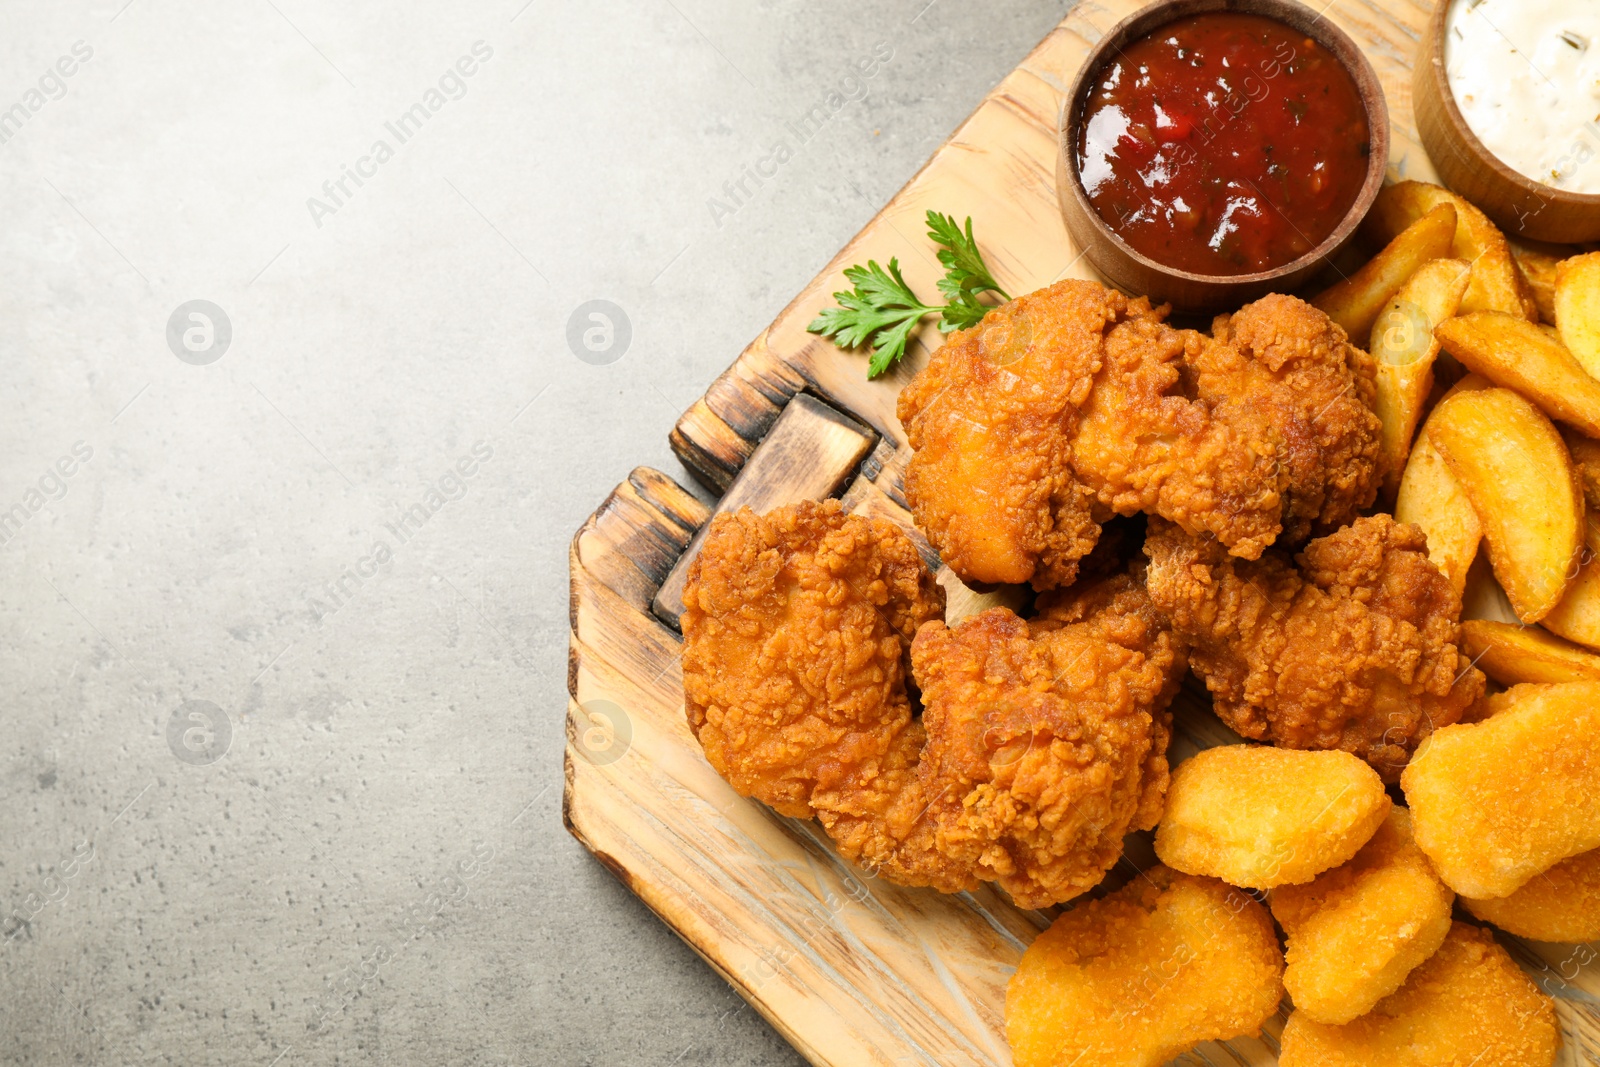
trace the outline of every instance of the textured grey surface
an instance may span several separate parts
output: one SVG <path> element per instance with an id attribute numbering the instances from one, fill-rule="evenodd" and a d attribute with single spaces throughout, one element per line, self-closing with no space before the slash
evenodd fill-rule
<path id="1" fill-rule="evenodd" d="M 647 0 L 641 3 L 405 2 L 70 0 L 0 8 L 0 636 L 5 696 L 0 761 L 0 1063 L 796 1064 L 787 1045 L 563 831 L 558 814 L 567 633 L 567 541 L 610 489 L 641 462 L 684 476 L 665 445 L 672 421 L 1070 6 L 1065 2 Z M 773 153 L 786 123 L 825 99 L 876 46 L 893 54 L 814 137 L 735 203 L 721 188 Z M 628 350 L 604 366 L 579 360 L 567 345 L 569 316 L 589 299 L 613 300 L 632 324 Z M 168 344 L 168 317 L 194 299 L 213 301 L 232 324 L 230 347 L 211 363 L 184 362 Z M 386 126 L 419 102 L 438 106 L 403 144 Z"/>

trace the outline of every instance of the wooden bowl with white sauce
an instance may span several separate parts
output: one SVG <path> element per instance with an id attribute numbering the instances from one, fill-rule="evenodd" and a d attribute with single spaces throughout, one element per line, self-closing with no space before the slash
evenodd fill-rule
<path id="1" fill-rule="evenodd" d="M 1582 79 L 1600 78 L 1600 5 L 1569 0 L 1440 0 L 1420 41 L 1413 73 L 1413 103 L 1420 138 L 1444 185 L 1478 205 L 1507 232 L 1535 240 L 1569 243 L 1600 239 L 1600 81 L 1590 85 Z M 1464 98 L 1479 127 L 1506 158 L 1496 154 L 1475 131 L 1461 105 Z M 1542 41 L 1543 57 L 1526 55 L 1529 40 Z M 1547 174 L 1549 180 L 1537 180 L 1523 171 Z M 1556 29 L 1566 21 L 1575 24 L 1572 29 Z"/>

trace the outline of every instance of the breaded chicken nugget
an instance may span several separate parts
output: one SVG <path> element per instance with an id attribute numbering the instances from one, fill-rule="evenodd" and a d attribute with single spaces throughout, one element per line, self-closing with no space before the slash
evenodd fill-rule
<path id="1" fill-rule="evenodd" d="M 1530 880 L 1508 897 L 1488 900 L 1462 899 L 1462 903 L 1471 914 L 1517 936 L 1539 941 L 1581 943 L 1600 940 L 1600 848 L 1565 860 Z"/>
<path id="2" fill-rule="evenodd" d="M 1485 930 L 1455 922 L 1439 951 L 1414 971 L 1399 991 L 1381 1000 L 1372 1012 L 1340 1027 L 1317 1023 L 1303 1011 L 1292 1012 L 1281 1036 L 1279 1067 L 1551 1067 L 1562 1042 L 1552 999 L 1542 993 Z"/>
<path id="3" fill-rule="evenodd" d="M 1428 861 L 1412 839 L 1408 811 L 1395 806 L 1369 842 L 1349 862 L 1302 886 L 1285 886 L 1273 891 L 1270 908 L 1287 935 L 1285 985 L 1298 1011 L 1319 1022 L 1342 1025 L 1369 1011 L 1378 1001 L 1398 989 L 1409 973 L 1437 950 L 1449 931 L 1454 893 L 1439 881 Z"/>
<path id="4" fill-rule="evenodd" d="M 1008 986 L 1005 1023 L 1016 1067 L 1156 1067 L 1201 1042 L 1254 1034 L 1274 1014 L 1281 998 L 1283 960 L 1266 909 L 1244 893 L 1213 879 L 1188 876 L 1157 865 L 1128 885 L 1102 899 L 1084 902 L 1059 917 L 1027 950 Z"/>
<path id="5" fill-rule="evenodd" d="M 1600 847 L 1600 682 L 1517 685 L 1496 703 L 1501 709 L 1483 722 L 1446 727 L 1434 733 L 1402 774 L 1401 782 L 1411 811 L 1415 838 L 1443 880 L 1465 898 L 1484 899 L 1507 897 L 1535 876 L 1563 860 Z"/>
<path id="6" fill-rule="evenodd" d="M 1343 751 L 1301 751 L 1239 744 L 1204 750 L 1173 771 L 1165 813 L 1156 833 L 1155 848 L 1163 863 L 1187 873 L 1218 877 L 1231 884 L 1261 889 L 1308 882 L 1319 874 L 1350 859 L 1372 837 L 1392 806 L 1378 773 L 1360 759 Z"/>

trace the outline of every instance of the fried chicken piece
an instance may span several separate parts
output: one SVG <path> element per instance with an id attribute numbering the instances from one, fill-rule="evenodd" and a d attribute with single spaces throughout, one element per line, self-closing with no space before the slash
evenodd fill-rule
<path id="1" fill-rule="evenodd" d="M 1317 308 L 1294 297 L 1274 293 L 1214 322 L 1213 341 L 1193 360 L 1202 393 L 1218 406 L 1214 417 L 1254 432 L 1245 434 L 1257 448 L 1274 439 L 1283 511 L 1282 541 L 1296 544 L 1316 534 L 1338 530 L 1374 503 L 1384 472 L 1377 468 L 1382 424 L 1376 413 L 1376 367 L 1373 358 L 1361 348 L 1349 343 L 1343 330 Z"/>
<path id="2" fill-rule="evenodd" d="M 837 503 L 791 505 L 761 517 L 748 510 L 716 517 L 686 581 L 683 662 L 688 720 L 712 766 L 740 792 L 793 817 L 817 817 L 845 857 L 894 882 L 955 892 L 996 880 L 1024 907 L 1062 903 L 1098 883 L 1116 859 L 1128 829 L 1155 825 L 1167 781 L 1168 706 L 1184 669 L 1182 652 L 1134 578 L 1121 574 L 1051 597 L 1033 622 L 994 608 L 948 629 L 941 620 L 945 599 L 907 536 L 885 521 L 846 515 Z M 915 718 L 907 690 L 908 663 L 914 664 L 926 711 Z"/>
<path id="3" fill-rule="evenodd" d="M 1381 424 L 1372 410 L 1376 394 L 1373 362 L 1322 312 L 1295 298 L 1273 294 L 1215 321 L 1211 339 L 1190 331 L 1175 331 L 1153 320 L 1132 320 L 1107 334 L 1105 359 L 1073 443 L 1074 470 L 1101 502 L 1122 514 L 1143 511 L 1166 517 L 1196 535 L 1214 535 L 1236 556 L 1253 559 L 1278 538 L 1298 543 L 1317 530 L 1337 528 L 1374 501 L 1379 479 L 1375 468 Z"/>
<path id="4" fill-rule="evenodd" d="M 1158 865 L 1116 892 L 1065 911 L 1026 951 L 1006 990 L 1006 1029 L 1016 1067 L 1158 1067 L 1203 1041 L 1253 1035 L 1276 1012 L 1282 993 L 1283 960 L 1267 911 L 1251 897 L 1216 880 L 1181 874 Z"/>
<path id="5" fill-rule="evenodd" d="M 1281 536 L 1294 541 L 1349 521 L 1375 498 L 1381 474 L 1376 468 L 1380 424 L 1371 407 L 1375 393 L 1373 364 L 1323 313 L 1293 298 L 1273 295 L 1215 322 L 1215 338 L 1165 325 L 1165 312 L 1090 282 L 1067 280 L 992 310 L 976 328 L 954 334 L 901 394 L 898 412 L 914 452 L 905 479 L 907 497 L 920 525 L 958 576 L 971 583 L 1030 583 L 1042 590 L 1069 584 L 1109 515 L 1148 512 L 1169 518 L 1192 532 L 1212 535 L 1236 555 L 1252 559 Z"/>
<path id="6" fill-rule="evenodd" d="M 1070 472 L 1070 440 L 1101 364 L 1105 329 L 1127 316 L 1154 319 L 1147 300 L 1130 304 L 1122 294 L 1091 282 L 1067 281 L 1018 298 L 989 313 L 976 328 L 954 333 L 899 395 L 898 414 L 915 453 L 905 473 L 905 493 L 918 522 L 953 571 L 968 583 L 1032 584 L 1043 590 L 1072 583 L 1080 560 L 1095 547 L 1101 522 L 1110 516 Z"/>
<path id="7" fill-rule="evenodd" d="M 1462 899 L 1462 904 L 1473 916 L 1519 937 L 1549 942 L 1586 943 L 1600 939 L 1600 848 L 1567 859 L 1536 876 L 1507 897 L 1496 899 Z"/>
<path id="8" fill-rule="evenodd" d="M 1343 1024 L 1369 1012 L 1380 999 L 1396 991 L 1413 969 L 1434 954 L 1450 930 L 1454 893 L 1442 884 L 1411 836 L 1409 812 L 1396 806 L 1368 843 L 1347 863 L 1321 875 L 1308 884 L 1274 889 L 1269 906 L 1287 936 L 1285 984 L 1297 1011 L 1320 1023 Z"/>
<path id="9" fill-rule="evenodd" d="M 1392 804 L 1377 774 L 1355 757 L 1339 751 L 1306 752 L 1255 745 L 1232 745 L 1205 749 L 1180 765 L 1173 774 L 1165 809 L 1155 839 L 1155 851 L 1164 864 L 1187 873 L 1217 877 L 1234 885 L 1262 889 L 1309 882 L 1318 875 L 1351 859 L 1381 826 Z"/>
<path id="10" fill-rule="evenodd" d="M 1194 362 L 1210 342 L 1197 332 L 1174 330 L 1153 317 L 1127 323 L 1107 333 L 1104 360 L 1072 441 L 1072 465 L 1079 480 L 1095 492 L 1097 501 L 1123 515 L 1143 511 L 1166 516 L 1185 526 L 1223 538 L 1234 550 L 1254 558 L 1280 531 L 1281 501 L 1275 469 L 1275 451 L 1240 433 L 1230 421 L 1213 416 L 1216 398 L 1202 394 Z"/>
<path id="11" fill-rule="evenodd" d="M 1553 1000 L 1542 993 L 1486 931 L 1457 921 L 1436 953 L 1415 969 L 1400 990 L 1381 1000 L 1371 1012 L 1343 1025 L 1318 1024 L 1300 1010 L 1291 1014 L 1281 1036 L 1280 1067 L 1539 1067 L 1553 1066 L 1562 1041 Z"/>
<path id="12" fill-rule="evenodd" d="M 760 800 L 787 816 L 820 818 L 845 856 L 902 883 L 956 891 L 977 885 L 968 866 L 946 862 L 936 845 L 916 771 L 925 734 L 913 715 L 906 684 L 910 642 L 919 624 L 943 617 L 944 597 L 911 541 L 890 522 L 845 514 L 837 502 L 795 504 L 760 517 L 747 508 L 715 518 L 685 584 L 683 669 L 688 720 L 711 765 L 743 795 Z"/>
<path id="13" fill-rule="evenodd" d="M 1460 599 L 1429 557 L 1422 531 L 1379 514 L 1311 542 L 1295 561 L 1276 550 L 1255 561 L 1235 560 L 1217 542 L 1193 538 L 1172 524 L 1153 519 L 1147 543 L 1149 595 L 1191 647 L 1191 665 L 1211 691 L 1217 716 L 1241 735 L 1295 749 L 1344 749 L 1366 760 L 1389 782 L 1396 781 L 1416 747 L 1434 730 L 1457 722 L 1484 691 L 1485 679 L 1458 648 Z"/>
<path id="14" fill-rule="evenodd" d="M 1005 608 L 990 609 L 949 628 L 935 622 L 920 629 L 911 650 L 914 674 L 922 692 L 928 744 L 919 772 L 925 795 L 953 797 L 957 803 L 939 808 L 938 848 L 948 859 L 970 865 L 980 879 L 997 881 L 1020 907 L 1041 907 L 1070 899 L 1099 883 L 1121 853 L 1123 837 L 1131 830 L 1152 828 L 1160 816 L 1166 785 L 1170 715 L 1166 710 L 1185 669 L 1182 650 L 1153 610 L 1139 582 L 1124 574 L 1043 598 L 1040 617 L 1026 622 Z"/>
<path id="15" fill-rule="evenodd" d="M 1400 779 L 1412 814 L 1415 838 L 1444 881 L 1463 897 L 1482 900 L 1507 897 L 1561 861 L 1600 848 L 1600 682 L 1517 685 L 1494 702 L 1499 708 L 1483 722 L 1456 725 L 1438 731 Z"/>

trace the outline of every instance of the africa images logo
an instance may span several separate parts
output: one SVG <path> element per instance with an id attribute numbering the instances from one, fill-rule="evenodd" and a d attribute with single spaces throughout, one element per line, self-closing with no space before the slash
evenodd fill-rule
<path id="1" fill-rule="evenodd" d="M 231 345 L 232 331 L 231 321 L 222 308 L 209 300 L 195 299 L 180 305 L 173 311 L 166 325 L 166 336 L 169 348 L 180 360 L 191 365 L 202 366 L 218 361 Z"/>
<path id="2" fill-rule="evenodd" d="M 169 718 L 166 733 L 167 743 L 174 756 L 182 762 L 194 766 L 205 766 L 216 762 L 224 756 L 230 747 L 232 732 L 231 720 L 225 711 L 213 702 L 204 700 L 188 700 L 175 709 Z"/>

